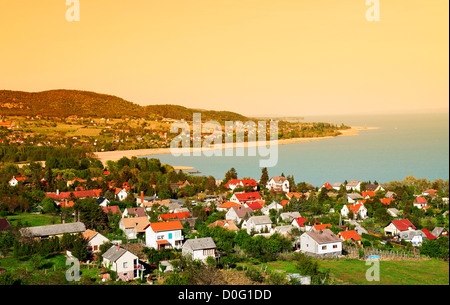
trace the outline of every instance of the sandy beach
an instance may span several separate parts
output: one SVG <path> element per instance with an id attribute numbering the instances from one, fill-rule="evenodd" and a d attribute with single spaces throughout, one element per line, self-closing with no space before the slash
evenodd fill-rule
<path id="1" fill-rule="evenodd" d="M 333 136 L 328 136 L 326 137 L 294 138 L 290 139 L 284 139 L 276 141 L 258 142 L 233 143 L 231 147 L 224 144 L 220 144 L 214 145 L 209 148 L 186 148 L 188 149 L 181 148 L 177 150 L 177 153 L 185 153 L 199 151 L 206 151 L 222 149 L 245 147 L 244 148 L 264 146 L 293 144 L 295 143 L 316 141 L 333 138 Z M 123 157 L 132 158 L 130 157 L 146 156 L 172 153 L 171 148 L 157 148 L 155 149 L 125 150 L 119 151 L 113 151 L 99 152 L 95 153 L 95 157 L 96 157 L 105 164 L 107 160 L 116 161 Z M 353 126 L 349 129 L 339 131 L 342 133 L 336 137 L 351 136 L 358 136 L 360 131 L 379 129 L 376 127 L 369 127 Z M 176 166 L 175 170 L 192 170 L 192 167 L 182 166 Z"/>

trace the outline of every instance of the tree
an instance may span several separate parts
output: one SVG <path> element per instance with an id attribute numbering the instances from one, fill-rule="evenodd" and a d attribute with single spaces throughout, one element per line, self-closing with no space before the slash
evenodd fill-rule
<path id="1" fill-rule="evenodd" d="M 261 184 L 264 188 L 266 186 L 269 179 L 268 171 L 266 167 L 265 166 L 262 170 L 262 172 L 260 180 L 260 186 Z"/>
<path id="2" fill-rule="evenodd" d="M 232 179 L 237 179 L 238 177 L 236 170 L 233 168 L 230 169 L 230 170 L 226 172 L 224 182 L 225 183 Z"/>

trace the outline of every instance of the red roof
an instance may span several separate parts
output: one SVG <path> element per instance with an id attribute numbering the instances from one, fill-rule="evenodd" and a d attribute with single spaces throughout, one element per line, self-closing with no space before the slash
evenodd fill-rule
<path id="1" fill-rule="evenodd" d="M 116 206 L 110 206 L 102 207 L 103 211 L 106 213 L 111 212 L 112 214 L 119 213 L 120 215 L 122 214 L 120 210 L 119 206 L 115 205 Z"/>
<path id="2" fill-rule="evenodd" d="M 248 193 L 238 193 L 234 194 L 239 201 L 251 201 L 260 200 L 262 199 L 261 195 L 257 192 L 250 192 Z"/>
<path id="3" fill-rule="evenodd" d="M 386 205 L 390 205 L 394 199 L 392 198 L 382 198 L 384 199 L 380 199 L 380 202 Z"/>
<path id="4" fill-rule="evenodd" d="M 247 206 L 253 210 L 255 210 L 262 209 L 262 205 L 258 202 L 256 201 L 254 202 L 250 202 L 246 203 Z"/>
<path id="5" fill-rule="evenodd" d="M 358 233 L 354 230 L 350 230 L 346 231 L 343 231 L 338 233 L 338 235 L 342 237 L 345 240 L 349 240 L 349 239 L 357 241 L 357 240 L 361 240 L 361 238 Z"/>
<path id="6" fill-rule="evenodd" d="M 364 207 L 363 203 L 366 201 L 364 200 L 360 201 L 359 200 L 357 204 L 355 204 L 347 205 L 348 210 L 352 212 L 354 214 L 356 214 L 363 205 Z"/>
<path id="7" fill-rule="evenodd" d="M 150 223 L 149 225 L 152 229 L 155 232 L 162 231 L 175 230 L 179 229 L 183 229 L 183 227 L 180 221 L 179 220 L 175 220 L 175 221 L 162 222 L 154 223 Z"/>
<path id="8" fill-rule="evenodd" d="M 228 209 L 232 207 L 233 206 L 238 206 L 241 204 L 234 202 L 229 201 L 227 202 L 226 202 L 222 204 L 219 206 L 217 207 L 220 208 L 224 208 Z"/>
<path id="9" fill-rule="evenodd" d="M 284 206 L 289 203 L 289 200 L 282 200 L 280 203 L 280 205 Z"/>
<path id="10" fill-rule="evenodd" d="M 253 186 L 251 187 L 257 186 L 257 182 L 253 179 L 230 179 L 225 185 L 225 187 L 229 188 L 230 185 L 238 185 L 242 184 L 244 187 L 247 186 Z"/>
<path id="11" fill-rule="evenodd" d="M 160 245 L 163 244 L 168 244 L 170 243 L 166 240 L 157 240 L 156 243 Z"/>
<path id="12" fill-rule="evenodd" d="M 405 231 L 409 229 L 410 226 L 412 229 L 416 229 L 416 227 L 407 219 L 401 219 L 399 220 L 393 220 L 392 223 L 401 231 Z"/>
<path id="13" fill-rule="evenodd" d="M 299 226 L 299 227 L 303 227 L 305 226 L 305 222 L 309 219 L 302 217 L 297 217 L 299 218 L 294 218 L 295 222 L 296 221 Z"/>
<path id="14" fill-rule="evenodd" d="M 333 227 L 329 223 L 327 224 L 314 225 L 314 229 L 317 230 L 322 230 Z"/>
<path id="15" fill-rule="evenodd" d="M 60 200 L 69 199 L 72 193 L 75 198 L 83 198 L 90 197 L 94 198 L 99 196 L 101 192 L 101 188 L 96 190 L 90 190 L 78 191 L 66 192 L 62 192 L 58 195 L 55 193 L 47 193 L 45 196 L 56 200 Z"/>
<path id="16" fill-rule="evenodd" d="M 423 204 L 427 204 L 427 200 L 423 197 L 416 197 L 416 200 L 415 198 L 414 203 Z"/>
<path id="17" fill-rule="evenodd" d="M 175 213 L 161 214 L 160 216 L 163 220 L 176 219 L 183 219 L 191 217 L 190 213 L 188 212 L 178 212 L 180 213 Z"/>
<path id="18" fill-rule="evenodd" d="M 361 192 L 362 198 L 366 198 L 366 196 L 372 197 L 376 195 L 375 192 L 371 191 L 363 191 L 365 192 Z"/>
<path id="19" fill-rule="evenodd" d="M 328 182 L 326 183 L 322 186 L 328 189 L 332 189 L 333 188 L 331 184 Z"/>
<path id="20" fill-rule="evenodd" d="M 425 227 L 423 230 L 422 228 L 422 232 L 426 235 L 427 239 L 436 239 L 436 237 L 429 232 Z"/>

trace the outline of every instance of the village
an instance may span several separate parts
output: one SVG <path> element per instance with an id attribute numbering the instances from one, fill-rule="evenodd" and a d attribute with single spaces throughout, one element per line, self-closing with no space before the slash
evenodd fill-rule
<path id="1" fill-rule="evenodd" d="M 58 165 L 47 164 L 47 168 L 34 164 L 22 168 L 10 167 L 6 170 L 15 174 L 3 181 L 0 224 L 0 272 L 8 275 L 8 268 L 3 267 L 2 260 L 6 258 L 61 253 L 68 259 L 75 258 L 87 266 L 96 266 L 98 272 L 92 280 L 99 283 L 115 282 L 179 284 L 183 269 L 190 265 L 185 262 L 181 267 L 179 261 L 185 259 L 201 263 L 205 268 L 215 266 L 211 270 L 234 268 L 247 274 L 253 281 L 263 282 L 262 270 L 254 270 L 249 262 L 267 263 L 291 255 L 304 256 L 308 259 L 331 260 L 349 259 L 362 260 L 375 257 L 381 260 L 418 260 L 433 257 L 448 261 L 448 181 L 437 180 L 432 183 L 408 176 L 403 183 L 395 182 L 381 184 L 353 180 L 313 186 L 305 182 L 295 184 L 292 176 L 269 177 L 265 167 L 259 180 L 248 178 L 238 179 L 234 168 L 225 174 L 225 179 L 220 181 L 210 177 L 198 177 L 175 171 L 169 166 L 160 164 L 158 159 L 134 158 L 123 158 L 116 162 L 108 162 L 108 168 L 103 168 L 92 159 L 88 170 L 58 169 Z M 311 284 L 320 271 L 314 273 L 288 272 L 272 277 L 272 282 Z M 21 217 L 52 217 L 50 223 L 43 225 L 30 225 L 14 217 L 20 211 Z M 19 196 L 29 192 L 35 196 L 33 204 L 26 204 Z"/>

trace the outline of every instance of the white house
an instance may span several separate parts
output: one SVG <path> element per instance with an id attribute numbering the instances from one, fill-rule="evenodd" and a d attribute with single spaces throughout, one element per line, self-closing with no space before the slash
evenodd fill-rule
<path id="1" fill-rule="evenodd" d="M 128 195 L 128 193 L 125 189 L 121 188 L 123 189 L 116 189 L 115 193 L 115 197 L 120 201 L 122 201 L 126 199 Z"/>
<path id="2" fill-rule="evenodd" d="M 266 186 L 268 190 L 272 190 L 276 192 L 281 192 L 288 193 L 290 189 L 289 182 L 285 177 L 273 177 L 268 181 Z"/>
<path id="3" fill-rule="evenodd" d="M 264 215 L 269 215 L 270 211 L 270 210 L 275 209 L 273 210 L 279 211 L 283 209 L 283 206 L 275 201 L 274 200 L 271 204 L 262 208 L 261 211 Z"/>
<path id="4" fill-rule="evenodd" d="M 300 236 L 300 250 L 304 253 L 308 255 L 317 256 L 338 256 L 342 254 L 342 240 L 329 229 L 324 229 L 326 230 L 310 231 L 306 232 Z"/>
<path id="5" fill-rule="evenodd" d="M 124 281 L 133 280 L 141 277 L 142 274 L 145 269 L 143 267 L 140 263 L 138 257 L 129 251 L 123 248 L 118 245 L 116 246 L 114 245 L 107 251 L 102 255 L 103 259 L 102 265 L 107 268 L 111 270 L 116 272 L 118 278 Z"/>
<path id="6" fill-rule="evenodd" d="M 244 206 L 240 205 L 238 206 L 232 206 L 228 211 L 226 214 L 225 218 L 233 220 L 236 224 L 238 224 L 244 219 L 249 217 L 253 214 L 253 210 Z"/>
<path id="7" fill-rule="evenodd" d="M 182 231 L 183 227 L 179 219 L 174 221 L 160 222 L 155 223 L 151 223 L 147 226 L 145 230 L 146 242 L 146 246 L 156 249 L 172 248 L 179 249 L 181 248 L 183 239 Z"/>
<path id="8" fill-rule="evenodd" d="M 341 210 L 341 215 L 344 217 L 348 217 L 348 215 L 351 211 L 353 214 L 353 218 L 356 219 L 359 217 L 359 218 L 363 219 L 367 217 L 367 210 L 364 205 L 360 200 L 358 203 L 354 203 L 349 205 L 344 205 L 342 209 Z"/>
<path id="9" fill-rule="evenodd" d="M 268 232 L 271 230 L 272 222 L 268 216 L 252 216 L 247 220 L 246 225 L 247 233 L 249 234 L 253 231 L 260 233 Z"/>
<path id="10" fill-rule="evenodd" d="M 143 235 L 146 232 L 145 229 L 150 223 L 146 215 L 142 217 L 136 217 L 122 218 L 119 222 L 119 227 L 125 234 L 128 239 L 135 239 L 139 237 L 139 235 Z"/>
<path id="11" fill-rule="evenodd" d="M 404 240 L 408 242 L 411 242 L 413 246 L 419 246 L 422 244 L 423 240 L 426 240 L 427 238 L 425 233 L 420 230 L 410 230 L 408 231 L 404 231 L 399 234 L 399 238 Z"/>
<path id="12" fill-rule="evenodd" d="M 93 253 L 101 251 L 100 250 L 100 246 L 105 243 L 109 242 L 109 239 L 97 232 L 89 229 L 88 229 L 82 233 L 83 237 L 88 241 L 88 247 Z"/>
<path id="13" fill-rule="evenodd" d="M 407 231 L 414 230 L 417 228 L 407 219 L 401 219 L 397 220 L 393 220 L 385 227 L 384 228 L 384 232 L 386 236 L 395 236 L 401 233 Z"/>
<path id="14" fill-rule="evenodd" d="M 358 199 L 362 199 L 362 195 L 358 193 L 350 193 L 348 194 L 347 195 L 347 202 L 352 204 L 357 202 Z"/>
<path id="15" fill-rule="evenodd" d="M 199 260 L 206 261 L 207 257 L 211 256 L 211 257 L 215 258 L 215 254 L 216 246 L 212 238 L 210 237 L 204 238 L 198 238 L 186 240 L 182 247 L 182 255 L 189 255 L 195 260 Z"/>
<path id="16" fill-rule="evenodd" d="M 346 190 L 348 191 L 352 191 L 356 190 L 356 191 L 360 192 L 361 188 L 360 190 L 361 185 L 361 181 L 351 180 L 353 181 L 349 181 L 346 185 Z"/>

